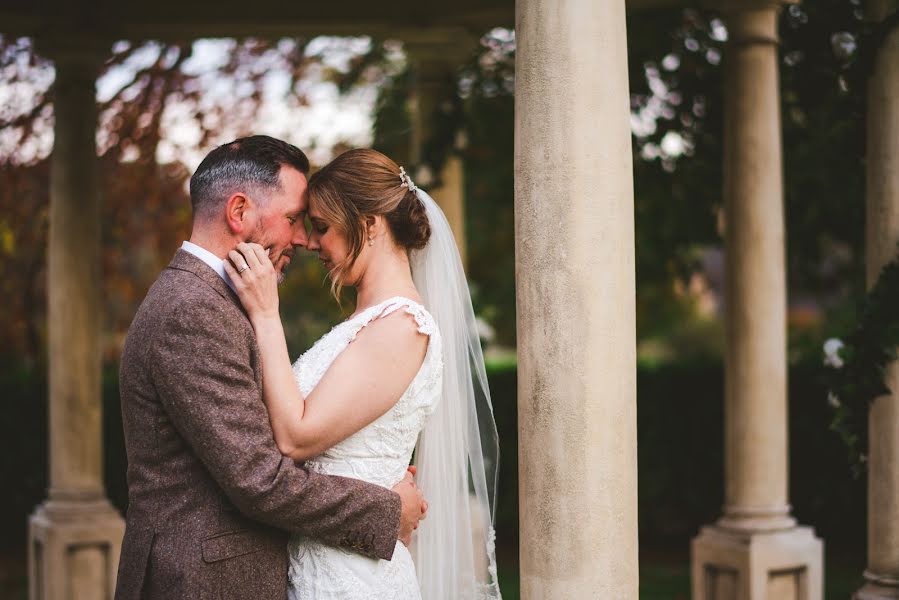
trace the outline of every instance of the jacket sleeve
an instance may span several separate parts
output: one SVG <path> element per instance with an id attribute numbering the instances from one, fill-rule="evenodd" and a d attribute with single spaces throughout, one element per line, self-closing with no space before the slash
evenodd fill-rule
<path id="1" fill-rule="evenodd" d="M 315 473 L 281 455 L 275 444 L 254 366 L 258 363 L 251 325 L 236 306 L 221 307 L 211 300 L 201 301 L 188 307 L 171 307 L 151 342 L 150 357 L 153 380 L 162 403 L 177 429 L 238 509 L 251 518 L 279 528 L 313 537 L 329 544 L 348 547 L 365 555 L 390 560 L 398 535 L 401 508 L 399 496 L 390 490 L 358 480 Z"/>

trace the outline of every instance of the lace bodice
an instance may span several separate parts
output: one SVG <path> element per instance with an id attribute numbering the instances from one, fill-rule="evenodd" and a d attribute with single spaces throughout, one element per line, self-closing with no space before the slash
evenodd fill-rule
<path id="1" fill-rule="evenodd" d="M 390 488 L 401 480 L 409 463 L 420 431 L 439 400 L 442 384 L 442 364 L 441 341 L 435 322 L 423 306 L 407 298 L 396 297 L 368 308 L 336 326 L 294 363 L 294 374 L 302 394 L 307 397 L 340 353 L 352 342 L 360 331 L 373 320 L 403 309 L 415 319 L 419 331 L 430 338 L 426 355 L 418 373 L 396 404 L 377 420 L 307 463 L 314 471 L 351 477 Z"/>
<path id="2" fill-rule="evenodd" d="M 403 297 L 396 297 L 365 310 L 336 326 L 294 363 L 294 375 L 304 397 L 309 395 L 341 352 L 352 342 L 360 331 L 373 320 L 403 310 L 414 318 L 420 332 L 429 336 L 428 348 L 422 365 L 411 383 L 395 405 L 378 419 L 317 457 L 306 462 L 307 466 L 319 472 L 356 478 L 385 487 L 392 487 L 403 478 L 419 435 L 428 416 L 434 411 L 441 394 L 443 367 L 440 335 L 433 318 L 420 304 Z M 289 546 L 289 600 L 421 600 L 414 564 L 407 548 L 398 541 L 391 561 L 367 558 L 344 549 L 328 546 L 300 536 L 292 536 Z"/>

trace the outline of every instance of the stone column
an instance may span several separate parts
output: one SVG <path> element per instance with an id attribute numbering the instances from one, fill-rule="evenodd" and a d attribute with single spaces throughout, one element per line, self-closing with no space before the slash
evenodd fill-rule
<path id="1" fill-rule="evenodd" d="M 100 323 L 101 308 L 100 235 L 100 200 L 95 141 L 96 122 L 95 83 L 103 53 L 88 40 L 50 41 L 43 49 L 55 60 L 56 76 L 54 87 L 55 139 L 51 162 L 50 222 L 48 260 L 48 289 L 50 482 L 47 500 L 35 510 L 29 521 L 29 586 L 31 600 L 102 599 L 112 598 L 124 522 L 106 498 L 103 482 Z"/>
<path id="2" fill-rule="evenodd" d="M 465 49 L 474 47 L 474 42 L 465 35 L 452 44 L 447 43 L 419 41 L 407 43 L 406 47 L 411 64 L 413 79 L 413 92 L 410 104 L 410 114 L 412 122 L 412 133 L 410 143 L 410 161 L 420 168 L 412 176 L 418 178 L 444 212 L 453 231 L 464 265 L 466 254 L 464 204 L 464 175 L 462 159 L 451 151 L 445 160 L 440 172 L 427 175 L 421 166 L 427 166 L 428 158 L 425 154 L 426 147 L 436 133 L 435 122 L 443 116 L 448 116 L 453 110 L 452 102 L 456 94 L 456 72 L 465 57 Z"/>
<path id="3" fill-rule="evenodd" d="M 777 38 L 778 3 L 748 0 L 727 4 L 725 14 L 729 35 L 725 61 L 724 177 L 726 282 L 725 421 L 725 503 L 723 516 L 715 525 L 704 528 L 691 544 L 693 600 L 729 598 L 744 600 L 781 599 L 821 600 L 823 546 L 809 527 L 797 527 L 788 503 L 788 470 L 785 249 Z"/>
<path id="4" fill-rule="evenodd" d="M 515 188 L 519 438 L 520 568 L 522 599 L 591 598 L 638 599 L 638 570 L 634 210 L 625 11 L 625 0 L 516 0 Z"/>
<path id="5" fill-rule="evenodd" d="M 866 237 L 867 280 L 869 287 L 874 284 L 883 266 L 896 258 L 899 239 L 899 30 L 895 26 L 884 40 L 877 53 L 868 87 L 867 158 L 867 204 Z M 864 586 L 854 595 L 858 600 L 899 599 L 899 364 L 894 363 L 887 370 L 886 383 L 892 392 L 875 400 L 869 413 L 868 494 L 868 552 Z M 868 0 L 868 14 L 875 21 L 881 21 L 899 9 L 897 0 Z"/>

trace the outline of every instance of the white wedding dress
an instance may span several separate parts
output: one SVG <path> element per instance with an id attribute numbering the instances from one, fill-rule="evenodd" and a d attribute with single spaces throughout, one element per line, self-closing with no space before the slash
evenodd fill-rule
<path id="1" fill-rule="evenodd" d="M 414 318 L 420 332 L 429 336 L 429 344 L 422 366 L 400 400 L 383 416 L 306 464 L 316 472 L 351 477 L 392 489 L 404 476 L 420 432 L 439 401 L 442 388 L 443 364 L 440 335 L 433 317 L 419 304 L 407 298 L 395 297 L 365 310 L 336 326 L 298 359 L 293 367 L 296 380 L 304 397 L 309 395 L 333 362 L 363 328 L 376 319 L 402 309 Z M 301 536 L 293 536 L 289 545 L 289 600 L 420 600 L 421 596 L 412 557 L 404 544 L 398 541 L 391 561 L 368 558 L 341 548 L 325 545 Z"/>

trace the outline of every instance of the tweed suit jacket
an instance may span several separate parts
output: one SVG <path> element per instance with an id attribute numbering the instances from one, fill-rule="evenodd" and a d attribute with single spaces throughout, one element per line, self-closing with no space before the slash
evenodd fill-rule
<path id="1" fill-rule="evenodd" d="M 295 532 L 372 557 L 390 559 L 398 537 L 400 496 L 389 490 L 356 480 L 313 473 L 281 455 L 274 442 L 262 396 L 260 357 L 252 327 L 235 294 L 207 264 L 181 249 L 148 292 L 131 325 L 121 358 L 120 379 L 122 412 L 128 463 L 129 502 L 116 589 L 117 600 L 191 598 L 286 599 L 288 532 Z"/>

